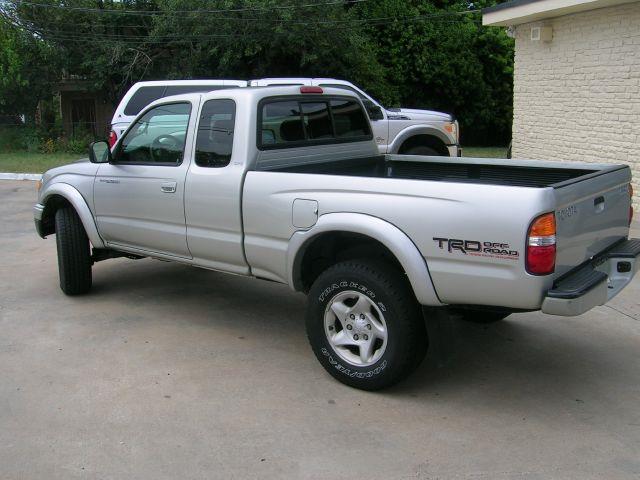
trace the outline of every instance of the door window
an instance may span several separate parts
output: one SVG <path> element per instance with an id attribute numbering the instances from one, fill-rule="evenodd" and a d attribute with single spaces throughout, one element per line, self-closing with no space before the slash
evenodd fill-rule
<path id="1" fill-rule="evenodd" d="M 195 160 L 197 165 L 201 167 L 218 168 L 227 166 L 231 159 L 235 119 L 235 101 L 226 99 L 218 99 L 205 102 L 200 115 L 197 134 Z"/>
<path id="2" fill-rule="evenodd" d="M 148 111 L 134 123 L 123 139 L 114 158 L 115 163 L 136 164 L 147 164 L 171 166 L 179 165 L 183 159 L 185 141 L 191 107 L 189 102 L 159 105 Z"/>

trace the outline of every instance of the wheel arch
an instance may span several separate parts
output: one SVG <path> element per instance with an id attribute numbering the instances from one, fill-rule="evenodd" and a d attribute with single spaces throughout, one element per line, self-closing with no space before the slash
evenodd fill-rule
<path id="1" fill-rule="evenodd" d="M 394 140 L 389 149 L 389 153 L 395 153 L 402 154 L 411 148 L 418 146 L 427 146 L 433 148 L 443 156 L 449 156 L 449 152 L 447 145 L 451 143 L 450 139 L 442 132 L 435 128 L 418 126 L 420 127 L 410 127 L 402 131 Z"/>
<path id="2" fill-rule="evenodd" d="M 291 237 L 287 254 L 288 266 L 289 284 L 295 291 L 307 291 L 310 285 L 320 272 L 339 261 L 350 259 L 382 256 L 401 269 L 405 273 L 419 304 L 436 306 L 442 304 L 438 298 L 430 276 L 426 262 L 417 248 L 407 235 L 394 225 L 382 219 L 365 214 L 349 213 L 333 213 L 320 216 L 315 226 L 309 230 L 297 232 Z M 320 260 L 314 271 L 312 262 Z"/>
<path id="3" fill-rule="evenodd" d="M 42 195 L 41 204 L 43 207 L 41 221 L 42 227 L 41 232 L 43 237 L 55 233 L 55 214 L 58 209 L 67 206 L 73 207 L 80 219 L 90 241 L 94 248 L 104 248 L 104 243 L 98 232 L 96 224 L 92 213 L 86 201 L 80 192 L 70 184 L 56 183 L 47 188 Z"/>

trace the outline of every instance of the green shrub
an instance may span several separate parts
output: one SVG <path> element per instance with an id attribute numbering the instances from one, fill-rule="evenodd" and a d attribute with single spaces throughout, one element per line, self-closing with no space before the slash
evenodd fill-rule
<path id="1" fill-rule="evenodd" d="M 33 151 L 38 151 L 40 147 L 40 139 L 38 133 L 34 128 L 20 125 L 8 125 L 4 126 L 0 126 L 0 152 Z"/>
<path id="2" fill-rule="evenodd" d="M 71 136 L 64 135 L 64 133 L 59 125 L 51 125 L 47 127 L 41 127 L 37 128 L 20 125 L 9 125 L 5 126 L 0 126 L 0 153 L 18 152 L 41 153 L 49 154 L 56 153 L 67 153 L 82 154 L 86 153 L 89 145 L 94 139 L 93 134 L 89 131 L 78 129 Z"/>

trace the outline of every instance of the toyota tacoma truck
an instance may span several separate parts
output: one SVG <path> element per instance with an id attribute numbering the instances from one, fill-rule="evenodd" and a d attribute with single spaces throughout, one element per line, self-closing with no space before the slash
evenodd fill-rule
<path id="1" fill-rule="evenodd" d="M 380 155 L 361 99 L 346 90 L 313 86 L 283 86 L 230 89 L 165 97 L 145 107 L 111 150 L 105 141 L 90 145 L 90 159 L 49 170 L 44 174 L 34 212 L 36 229 L 41 237 L 56 234 L 60 288 L 68 295 L 86 294 L 92 286 L 92 263 L 120 256 L 153 258 L 282 283 L 308 295 L 306 326 L 311 347 L 323 367 L 340 382 L 373 391 L 396 383 L 417 367 L 428 349 L 427 327 L 431 315 L 454 309 L 470 321 L 497 321 L 514 312 L 541 310 L 550 315 L 577 316 L 617 295 L 637 272 L 640 240 L 628 239 L 631 214 L 629 167 L 622 165 L 469 158 L 450 160 L 437 156 Z"/>

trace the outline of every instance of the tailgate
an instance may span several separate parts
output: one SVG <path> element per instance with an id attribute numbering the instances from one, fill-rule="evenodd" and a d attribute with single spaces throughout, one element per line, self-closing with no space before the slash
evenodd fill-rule
<path id="1" fill-rule="evenodd" d="M 586 261 L 619 240 L 628 237 L 630 200 L 628 185 L 631 180 L 630 168 L 626 166 L 615 165 L 587 175 L 553 185 L 556 200 L 557 250 L 555 276 L 558 277 Z"/>

